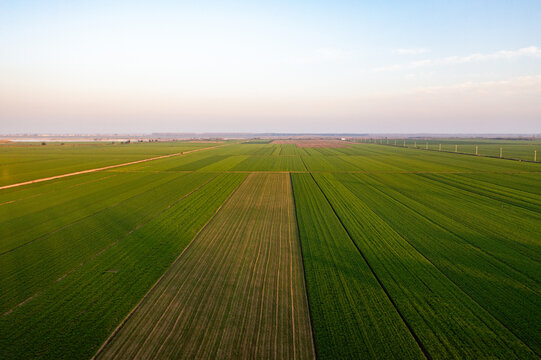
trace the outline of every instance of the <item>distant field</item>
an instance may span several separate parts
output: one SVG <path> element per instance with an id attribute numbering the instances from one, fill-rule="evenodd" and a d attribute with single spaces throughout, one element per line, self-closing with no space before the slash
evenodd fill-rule
<path id="1" fill-rule="evenodd" d="M 311 148 L 325 148 L 342 147 L 347 146 L 348 143 L 338 140 L 274 140 L 273 143 L 276 144 L 292 144 L 297 147 L 306 148 L 304 147 Z"/>
<path id="2" fill-rule="evenodd" d="M 173 142 L 169 143 L 158 142 L 154 143 L 138 143 L 124 144 L 117 142 L 113 143 L 48 143 L 44 146 L 37 144 L 14 143 L 0 145 L 0 186 L 4 185 L 73 172 L 123 163 L 154 157 L 218 145 L 214 143 Z"/>
<path id="3" fill-rule="evenodd" d="M 409 139 L 405 140 L 401 139 L 379 139 L 373 141 L 386 145 L 391 145 L 411 147 L 416 147 L 420 149 L 425 149 L 438 151 L 457 152 L 475 155 L 477 150 L 477 155 L 484 156 L 500 157 L 500 153 L 505 158 L 533 161 L 535 157 L 535 152 L 537 152 L 537 161 L 541 162 L 541 140 L 537 139 L 533 140 L 515 140 L 481 139 L 459 139 Z"/>
<path id="4" fill-rule="evenodd" d="M 429 149 L 449 152 L 415 150 L 411 139 L 406 147 L 385 145 L 336 141 L 340 144 L 251 141 L 247 143 L 138 143 L 130 144 L 0 145 L 0 186 L 170 154 L 176 156 L 0 190 L 0 359 L 89 359 L 105 344 L 99 358 L 314 358 L 536 359 L 541 353 L 541 164 L 453 153 L 456 143 L 459 151 L 491 154 L 502 146 L 505 156 L 526 159 L 541 142 L 522 140 L 445 139 L 429 141 Z M 417 140 L 417 148 L 426 146 L 425 140 Z"/>

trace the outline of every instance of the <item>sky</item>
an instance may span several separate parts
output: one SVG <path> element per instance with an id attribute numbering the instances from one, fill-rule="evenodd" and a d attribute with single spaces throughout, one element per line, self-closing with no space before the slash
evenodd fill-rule
<path id="1" fill-rule="evenodd" d="M 541 1 L 259 1 L 23 1 L 0 1 L 0 133 L 116 133 L 190 132 L 418 133 L 541 133 Z"/>

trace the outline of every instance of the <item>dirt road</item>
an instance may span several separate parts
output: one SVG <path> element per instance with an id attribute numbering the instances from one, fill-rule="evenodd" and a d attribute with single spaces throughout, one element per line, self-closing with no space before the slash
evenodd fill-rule
<path id="1" fill-rule="evenodd" d="M 146 162 L 176 156 L 182 155 L 208 149 L 215 148 L 223 146 L 224 145 L 219 145 L 215 146 L 209 147 L 165 155 L 130 162 L 103 167 L 85 170 L 66 174 L 58 175 L 50 177 L 32 180 L 24 182 L 1 186 L 0 190 L 41 182 L 62 178 L 77 175 L 100 171 L 124 166 Z"/>

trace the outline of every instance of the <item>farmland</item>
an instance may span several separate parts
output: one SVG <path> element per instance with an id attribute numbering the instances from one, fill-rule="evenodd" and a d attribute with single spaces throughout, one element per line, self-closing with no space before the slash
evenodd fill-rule
<path id="1" fill-rule="evenodd" d="M 379 139 L 365 140 L 386 145 L 405 147 L 436 151 L 453 152 L 474 155 L 494 157 L 500 157 L 500 155 L 505 158 L 531 161 L 536 158 L 536 151 L 538 156 L 538 161 L 541 161 L 541 140 L 537 139 L 517 139 L 513 140 L 497 139 L 454 138 L 452 139 L 427 139 L 420 138 L 416 139 Z"/>
<path id="2" fill-rule="evenodd" d="M 207 143 L 179 142 L 120 144 L 0 145 L 0 186 L 148 159 L 153 160 L 4 189 L 0 193 L 0 358 L 86 359 L 91 358 L 331 358 L 536 359 L 541 353 L 541 163 L 497 159 L 501 146 L 509 157 L 528 160 L 539 141 L 470 140 L 445 139 L 428 141 L 429 151 L 406 147 L 338 141 L 294 140 Z M 457 142 L 460 150 L 470 153 L 476 146 L 494 158 L 453 153 Z"/>
<path id="3" fill-rule="evenodd" d="M 101 352 L 97 358 L 209 358 L 237 356 L 243 358 L 254 356 L 260 358 L 311 358 L 314 353 L 298 239 L 296 229 L 289 177 L 285 174 L 251 174 L 224 205 L 221 210 L 201 232 L 179 260 L 172 266 L 163 279 Z"/>
<path id="4" fill-rule="evenodd" d="M 89 143 L 72 143 L 62 144 L 54 143 L 44 146 L 37 144 L 29 146 L 19 145 L 1 145 L 0 160 L 2 167 L 0 174 L 0 186 L 41 178 L 90 169 L 108 166 L 172 154 L 180 153 L 218 145 L 214 143 L 191 143 L 187 142 L 179 143 L 146 143 L 122 144 L 117 142 L 113 144 Z"/>

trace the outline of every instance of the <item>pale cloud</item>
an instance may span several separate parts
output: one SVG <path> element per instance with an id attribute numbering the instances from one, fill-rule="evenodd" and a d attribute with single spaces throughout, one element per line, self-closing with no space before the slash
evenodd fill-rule
<path id="1" fill-rule="evenodd" d="M 435 65 L 447 65 L 473 63 L 480 62 L 498 60 L 508 60 L 527 57 L 534 58 L 541 58 L 541 48 L 534 46 L 531 46 L 514 50 L 502 50 L 495 52 L 486 54 L 478 53 L 472 54 L 465 56 L 453 56 L 435 59 L 427 59 L 411 62 L 404 64 L 397 64 L 388 66 L 378 67 L 372 69 L 373 72 L 390 72 L 395 71 L 410 70 L 426 66 Z"/>
<path id="2" fill-rule="evenodd" d="M 412 94 L 434 94 L 449 93 L 453 92 L 465 94 L 466 92 L 475 93 L 495 93 L 511 95 L 526 91 L 535 91 L 535 93 L 541 96 L 541 75 L 531 75 L 527 76 L 519 76 L 504 80 L 492 81 L 474 82 L 470 81 L 447 86 L 437 86 L 416 88 L 408 92 Z"/>
<path id="3" fill-rule="evenodd" d="M 462 57 L 454 56 L 441 59 L 441 62 L 447 64 L 460 64 L 474 62 L 478 62 L 490 60 L 507 59 L 512 59 L 520 57 L 541 57 L 541 49 L 535 46 L 531 46 L 529 47 L 523 48 L 516 50 L 502 50 L 494 53 L 486 54 L 471 54 L 471 55 Z"/>
<path id="4" fill-rule="evenodd" d="M 399 49 L 396 49 L 392 50 L 392 53 L 398 55 L 415 55 L 427 53 L 429 52 L 429 50 L 425 48 L 403 48 Z"/>

